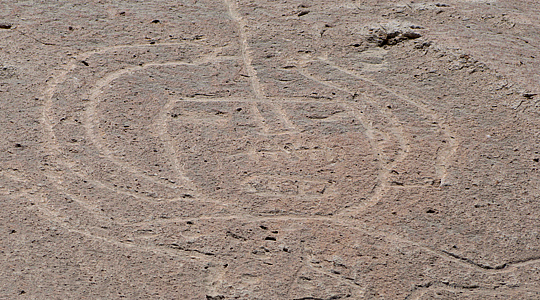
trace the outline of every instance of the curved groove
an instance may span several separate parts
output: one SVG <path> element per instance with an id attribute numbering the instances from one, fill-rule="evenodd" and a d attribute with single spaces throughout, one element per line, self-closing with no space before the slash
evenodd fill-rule
<path id="1" fill-rule="evenodd" d="M 94 133 L 94 127 L 91 123 L 95 118 L 95 112 L 97 105 L 97 98 L 101 92 L 101 89 L 117 78 L 125 74 L 152 67 L 163 66 L 190 65 L 198 65 L 215 61 L 235 59 L 227 57 L 215 57 L 217 49 L 214 53 L 204 57 L 195 63 L 188 63 L 180 61 L 173 61 L 161 63 L 149 63 L 129 68 L 121 69 L 110 73 L 99 80 L 90 91 L 91 103 L 85 113 L 87 122 L 84 125 L 87 133 L 99 152 L 102 152 L 106 158 L 118 165 L 122 166 L 129 172 L 138 174 L 144 176 L 154 183 L 167 186 L 171 184 L 155 179 L 141 171 L 115 158 L 106 148 L 102 146 L 99 140 Z M 127 48 L 149 47 L 153 47 L 165 45 L 171 45 L 198 44 L 186 42 L 187 43 L 165 43 L 153 45 L 120 45 L 84 52 L 77 56 L 77 60 L 69 64 L 67 68 L 51 78 L 49 85 L 44 91 L 45 101 L 45 106 L 43 110 L 42 117 L 45 132 L 51 142 L 47 145 L 52 148 L 52 152 L 62 153 L 54 132 L 53 126 L 48 116 L 52 110 L 54 93 L 59 85 L 66 81 L 68 75 L 77 68 L 76 62 L 80 60 L 85 60 L 94 55 Z M 140 194 L 117 188 L 95 180 L 91 180 L 94 184 L 122 194 L 146 200 L 155 201 L 149 197 L 145 197 Z M 81 178 L 88 180 L 88 178 L 84 178 L 77 174 Z M 170 200 L 172 201 L 180 199 L 176 198 Z M 178 186 L 174 185 L 175 189 Z"/>
<path id="2" fill-rule="evenodd" d="M 366 135 L 372 148 L 375 149 L 378 157 L 379 173 L 377 176 L 377 183 L 372 191 L 372 196 L 366 201 L 360 204 L 346 209 L 349 213 L 358 213 L 357 206 L 361 206 L 365 210 L 377 204 L 382 198 L 389 187 L 388 180 L 391 171 L 398 163 L 402 162 L 410 151 L 410 148 L 405 139 L 405 135 L 398 121 L 393 115 L 389 117 L 386 111 L 378 109 L 379 112 L 393 120 L 392 124 L 399 124 L 392 127 L 392 134 L 398 142 L 400 147 L 396 158 L 388 164 L 384 164 L 381 158 L 384 157 L 384 151 L 382 147 L 378 145 L 374 136 L 374 133 L 379 131 L 372 126 L 370 121 L 365 118 L 363 113 L 359 112 L 359 110 L 351 104 L 344 101 L 339 101 L 339 103 L 348 109 L 361 123 L 364 128 L 366 128 Z M 352 98 L 356 94 L 345 88 L 339 87 L 327 81 L 319 79 L 298 69 L 298 73 L 306 78 L 335 89 L 348 93 Z M 368 102 L 375 107 L 374 103 L 365 97 L 364 101 Z M 340 213 L 344 213 L 343 209 Z"/>
<path id="3" fill-rule="evenodd" d="M 447 171 L 450 164 L 450 161 L 457 151 L 459 147 L 459 142 L 455 133 L 450 130 L 444 119 L 426 105 L 413 100 L 403 95 L 403 93 L 399 93 L 375 81 L 355 73 L 356 72 L 340 67 L 327 59 L 318 57 L 318 59 L 326 63 L 332 67 L 357 79 L 366 82 L 387 92 L 399 99 L 414 106 L 423 112 L 433 120 L 446 137 L 448 141 L 449 146 L 445 153 L 437 156 L 437 162 L 435 166 L 436 172 L 441 181 L 440 186 L 443 186 L 449 184 L 446 179 L 448 175 Z"/>
<path id="4" fill-rule="evenodd" d="M 186 176 L 183 167 L 178 158 L 179 156 L 172 143 L 172 139 L 168 132 L 168 127 L 166 119 L 170 114 L 173 106 L 177 101 L 170 97 L 166 104 L 163 106 L 158 120 L 155 124 L 158 128 L 158 135 L 160 140 L 164 143 L 165 147 L 165 151 L 167 155 L 172 161 L 173 170 L 180 179 L 186 184 L 187 188 L 195 193 L 195 198 L 202 198 L 206 200 L 204 201 L 224 206 L 228 205 L 220 201 L 212 200 L 203 193 L 196 185 L 191 178 Z M 181 198 L 176 198 L 179 200 Z"/>
<path id="5" fill-rule="evenodd" d="M 487 270 L 502 270 L 511 267 L 519 266 L 523 266 L 540 262 L 540 256 L 537 256 L 524 259 L 515 261 L 511 261 L 504 263 L 498 264 L 494 266 L 484 264 L 475 262 L 473 260 L 466 257 L 463 257 L 448 251 L 442 250 L 440 251 L 447 255 L 463 261 L 474 266 Z"/>
<path id="6" fill-rule="evenodd" d="M 152 67 L 185 65 L 190 66 L 197 66 L 210 61 L 214 61 L 217 59 L 210 59 L 207 57 L 197 62 L 189 63 L 178 61 L 159 63 L 149 63 L 138 66 L 118 70 L 110 73 L 96 82 L 90 92 L 89 98 L 90 102 L 85 112 L 86 114 L 86 122 L 84 125 L 87 133 L 94 145 L 106 158 L 114 163 L 123 167 L 129 172 L 133 174 L 145 174 L 140 170 L 116 158 L 101 142 L 96 133 L 96 110 L 99 102 L 98 98 L 101 93 L 103 88 L 112 82 L 125 74 L 132 73 Z M 145 176 L 151 181 L 157 184 L 164 185 L 169 185 L 169 183 L 158 180 L 150 176 Z M 178 187 L 175 183 L 171 185 Z"/>
<path id="7" fill-rule="evenodd" d="M 106 237 L 94 234 L 87 231 L 83 230 L 76 229 L 70 226 L 59 220 L 57 216 L 53 212 L 48 209 L 43 207 L 37 206 L 36 209 L 40 210 L 43 215 L 47 215 L 47 219 L 65 229 L 66 231 L 78 234 L 89 238 L 95 240 L 108 243 L 108 244 L 123 248 L 126 248 L 142 252 L 150 252 L 156 254 L 162 255 L 173 256 L 183 260 L 188 262 L 188 260 L 184 255 L 180 255 L 174 250 L 169 250 L 165 247 L 153 246 L 145 246 L 137 244 L 132 244 L 116 240 Z M 189 254 L 192 256 L 196 257 L 201 260 L 210 261 L 203 255 L 197 255 Z"/>
<path id="8" fill-rule="evenodd" d="M 83 60 L 87 59 L 93 55 L 113 50 L 117 50 L 126 48 L 147 47 L 155 47 L 159 45 L 182 45 L 186 43 L 163 43 L 155 45 L 119 45 L 86 52 L 77 55 L 77 59 L 68 64 L 67 68 L 52 76 L 47 80 L 48 86 L 44 89 L 43 94 L 45 104 L 40 117 L 43 130 L 47 139 L 45 146 L 53 156 L 62 155 L 62 151 L 56 137 L 49 115 L 51 112 L 53 104 L 53 98 L 56 90 L 59 85 L 66 81 L 67 77 L 76 67 L 77 60 Z M 89 179 L 78 173 L 73 171 L 70 162 L 60 159 L 59 163 L 69 172 L 80 178 L 98 186 L 112 191 L 144 200 L 155 202 L 155 200 L 136 193 L 120 190 L 96 180 Z M 68 192 L 63 185 L 59 184 L 62 180 L 50 170 L 47 170 L 48 176 L 56 180 L 51 180 L 54 187 L 58 190 L 67 195 L 82 208 L 93 215 L 96 215 L 96 207 L 89 203 Z M 70 231 L 77 232 L 90 237 L 104 240 L 116 245 L 126 246 L 126 244 L 93 235 L 87 232 L 81 232 L 72 228 L 60 221 L 55 221 Z M 132 68 L 136 70 L 148 67 L 159 65 L 151 63 L 144 66 Z M 118 71 L 107 78 L 112 78 L 116 75 L 125 73 L 125 71 Z M 179 62 L 169 62 L 164 65 L 176 64 Z M 101 82 L 102 86 L 106 85 L 106 80 Z M 204 200 L 196 202 L 209 202 Z M 172 199 L 172 201 L 180 199 Z M 216 203 L 214 200 L 210 202 Z"/>
<path id="9" fill-rule="evenodd" d="M 294 215 L 270 215 L 266 216 L 246 214 L 238 214 L 231 215 L 213 216 L 187 217 L 173 218 L 156 221 L 147 221 L 128 224 L 140 226 L 154 224 L 181 223 L 197 220 L 218 220 L 227 221 L 238 220 L 249 223 L 279 221 L 307 221 L 326 222 L 358 231 L 373 237 L 381 238 L 390 243 L 396 245 L 410 245 L 420 249 L 431 255 L 438 257 L 447 261 L 456 263 L 464 268 L 471 269 L 487 274 L 495 274 L 512 273 L 516 267 L 540 263 L 540 258 L 534 258 L 520 262 L 506 263 L 507 267 L 498 269 L 494 268 L 484 268 L 474 263 L 467 262 L 460 258 L 448 254 L 444 251 L 432 248 L 426 245 L 407 239 L 395 234 L 368 227 L 361 221 L 346 215 L 330 216 L 308 215 L 310 216 Z"/>

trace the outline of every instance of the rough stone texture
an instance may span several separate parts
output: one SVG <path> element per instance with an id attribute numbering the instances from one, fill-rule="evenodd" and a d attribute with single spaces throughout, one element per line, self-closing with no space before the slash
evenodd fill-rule
<path id="1" fill-rule="evenodd" d="M 488 0 L 408 1 L 272 1 L 268 0 L 70 1 L 5 1 L 0 4 L 0 209 L 0 299 L 13 299 L 540 299 L 540 152 L 539 55 L 540 43 L 540 5 L 535 1 Z"/>

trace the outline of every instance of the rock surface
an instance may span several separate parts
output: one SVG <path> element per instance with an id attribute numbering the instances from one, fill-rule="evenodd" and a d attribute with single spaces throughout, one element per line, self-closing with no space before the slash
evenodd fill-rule
<path id="1" fill-rule="evenodd" d="M 459 299 L 540 299 L 540 114 L 539 93 L 540 5 L 535 1 L 488 0 L 408 1 L 268 1 L 264 0 L 92 1 L 69 0 L 32 3 L 13 1 L 0 4 L 0 196 L 0 299 Z"/>

